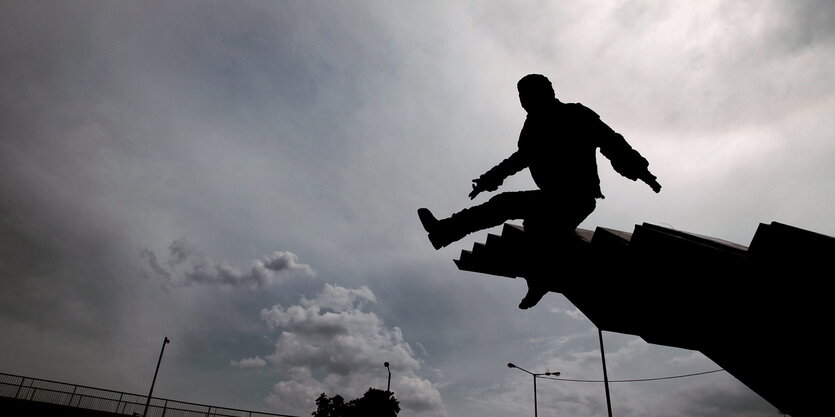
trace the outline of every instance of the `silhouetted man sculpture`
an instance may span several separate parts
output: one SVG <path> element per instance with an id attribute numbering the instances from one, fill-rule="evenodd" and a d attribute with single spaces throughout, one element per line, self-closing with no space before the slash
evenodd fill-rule
<path id="1" fill-rule="evenodd" d="M 531 74 L 522 78 L 517 84 L 521 105 L 528 113 L 518 141 L 518 151 L 473 181 L 473 189 L 469 196 L 472 200 L 482 191 L 496 191 L 506 178 L 528 167 L 539 190 L 500 193 L 484 203 L 461 211 L 445 219 L 437 220 L 427 208 L 418 209 L 418 214 L 434 248 L 439 249 L 462 238 L 472 232 L 500 225 L 509 219 L 523 219 L 523 226 L 531 244 L 530 249 L 535 258 L 544 256 L 547 249 L 546 241 L 566 241 L 576 237 L 575 229 L 595 208 L 597 198 L 603 198 L 600 188 L 596 160 L 597 147 L 610 161 L 614 169 L 623 176 L 632 180 L 641 179 L 657 193 L 662 188 L 648 169 L 648 162 L 625 141 L 623 137 L 601 121 L 596 113 L 579 103 L 563 103 L 557 99 L 550 81 L 541 74 Z M 530 291 L 520 307 L 527 308 L 536 303 L 547 291 L 528 280 Z"/>

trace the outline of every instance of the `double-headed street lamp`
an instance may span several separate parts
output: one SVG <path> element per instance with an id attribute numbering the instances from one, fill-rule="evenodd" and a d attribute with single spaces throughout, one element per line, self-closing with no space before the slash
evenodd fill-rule
<path id="1" fill-rule="evenodd" d="M 539 376 L 559 376 L 561 372 L 556 372 L 534 373 L 529 371 L 523 368 L 519 367 L 512 363 L 508 363 L 507 366 L 510 368 L 515 368 L 525 372 L 529 374 L 533 377 L 534 401 L 534 405 L 535 417 L 538 417 L 537 402 L 537 397 L 536 378 Z"/>

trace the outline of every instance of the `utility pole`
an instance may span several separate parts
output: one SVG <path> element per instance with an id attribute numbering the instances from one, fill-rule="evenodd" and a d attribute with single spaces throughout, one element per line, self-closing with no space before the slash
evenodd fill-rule
<path id="1" fill-rule="evenodd" d="M 608 417 L 612 417 L 612 410 L 610 397 L 609 384 L 606 364 L 605 359 L 605 354 L 602 335 L 602 330 L 598 328 L 600 347 L 602 363 L 604 378 L 604 382 L 606 398 L 607 403 Z"/>

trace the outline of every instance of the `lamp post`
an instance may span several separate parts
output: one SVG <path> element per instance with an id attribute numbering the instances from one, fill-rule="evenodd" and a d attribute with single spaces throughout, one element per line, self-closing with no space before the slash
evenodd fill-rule
<path id="1" fill-rule="evenodd" d="M 388 372 L 387 393 L 388 392 L 390 392 L 390 388 L 391 374 L 390 365 L 388 361 L 384 362 L 384 366 L 387 368 Z"/>
<path id="2" fill-rule="evenodd" d="M 538 417 L 537 401 L 537 397 L 536 378 L 539 376 L 559 376 L 561 372 L 550 372 L 550 371 L 543 373 L 535 373 L 531 372 L 512 363 L 508 363 L 507 366 L 510 368 L 515 368 L 525 372 L 529 374 L 533 377 L 534 401 L 534 405 L 535 417 Z"/>
<path id="3" fill-rule="evenodd" d="M 143 417 L 147 416 L 147 411 L 150 403 L 155 383 L 163 354 L 166 344 L 170 343 L 170 341 L 166 336 L 163 343 L 158 361 L 154 375 L 151 386 L 143 413 Z"/>

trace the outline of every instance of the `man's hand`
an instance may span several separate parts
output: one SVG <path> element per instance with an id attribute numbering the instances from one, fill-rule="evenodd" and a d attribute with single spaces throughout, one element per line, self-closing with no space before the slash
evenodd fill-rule
<path id="1" fill-rule="evenodd" d="M 481 190 L 477 188 L 475 184 L 472 185 L 473 189 L 469 195 L 469 197 L 471 200 L 475 198 L 481 191 Z"/>
<path id="2" fill-rule="evenodd" d="M 651 187 L 651 188 L 655 193 L 659 193 L 662 187 L 661 186 L 657 181 L 655 176 L 651 174 L 648 173 L 642 177 L 641 180 Z"/>
<path id="3" fill-rule="evenodd" d="M 471 180 L 473 181 L 472 187 L 473 189 L 469 196 L 470 199 L 474 199 L 480 192 L 485 191 L 494 191 L 498 189 L 498 185 L 494 184 L 486 184 L 486 181 L 481 178 Z"/>

